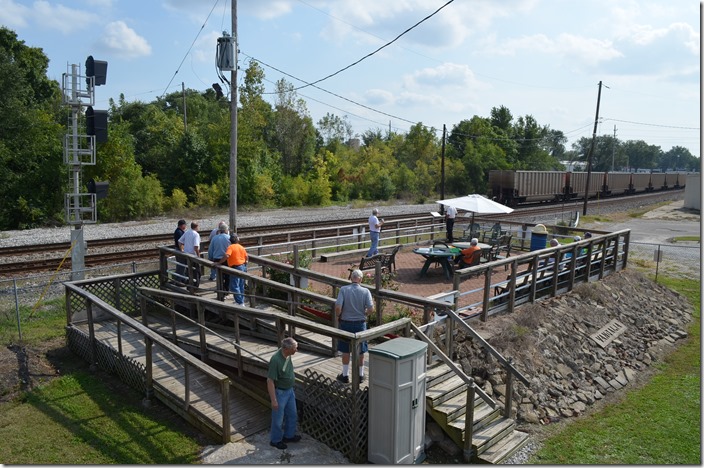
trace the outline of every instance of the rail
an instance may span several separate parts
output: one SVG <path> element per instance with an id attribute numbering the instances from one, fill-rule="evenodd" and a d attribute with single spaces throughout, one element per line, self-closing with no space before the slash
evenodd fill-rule
<path id="1" fill-rule="evenodd" d="M 99 364 L 98 343 L 95 332 L 95 321 L 113 320 L 116 324 L 118 348 L 118 353 L 122 356 L 123 346 L 123 327 L 128 327 L 143 337 L 146 361 L 144 367 L 145 377 L 145 399 L 148 403 L 153 398 L 155 390 L 169 398 L 179 399 L 182 410 L 191 415 L 200 418 L 199 412 L 195 408 L 191 399 L 191 388 L 197 385 L 197 379 L 204 376 L 215 382 L 214 386 L 220 395 L 220 410 L 222 415 L 221 428 L 210 428 L 220 435 L 224 444 L 230 442 L 231 430 L 229 407 L 229 390 L 230 378 L 195 358 L 133 318 L 121 312 L 95 295 L 81 288 L 82 284 L 89 281 L 65 283 L 68 327 L 73 327 L 75 323 L 72 319 L 77 312 L 85 312 L 89 336 L 89 345 L 88 354 L 91 367 Z M 172 360 L 174 369 L 183 366 L 184 374 L 184 393 L 182 399 L 171 390 L 160 386 L 153 378 L 155 367 L 155 357 L 158 353 L 159 361 Z M 85 300 L 85 309 L 81 311 L 74 310 L 76 302 L 71 296 L 77 296 Z"/>

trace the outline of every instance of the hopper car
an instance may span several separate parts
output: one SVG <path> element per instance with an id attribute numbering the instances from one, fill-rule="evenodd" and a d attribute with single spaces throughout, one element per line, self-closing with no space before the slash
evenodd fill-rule
<path id="1" fill-rule="evenodd" d="M 583 199 L 587 188 L 587 172 L 554 171 L 491 170 L 489 174 L 489 197 L 510 207 L 525 203 L 548 202 L 559 202 Z M 687 172 L 646 173 L 626 172 L 591 172 L 589 180 L 589 187 L 587 195 L 590 198 L 627 195 L 631 194 L 685 188 Z"/>

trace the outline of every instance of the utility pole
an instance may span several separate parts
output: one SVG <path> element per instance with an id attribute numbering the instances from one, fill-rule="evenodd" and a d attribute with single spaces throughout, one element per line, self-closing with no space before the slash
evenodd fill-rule
<path id="1" fill-rule="evenodd" d="M 614 140 L 612 150 L 612 166 L 611 171 L 614 172 L 615 168 L 614 169 L 615 165 L 614 161 L 615 159 L 616 138 L 616 125 L 614 125 Z"/>
<path id="2" fill-rule="evenodd" d="M 184 121 L 184 131 L 187 132 L 187 113 L 186 102 L 185 85 L 183 81 L 182 83 L 182 94 L 184 113 L 184 117 L 183 115 Z"/>
<path id="3" fill-rule="evenodd" d="M 589 191 L 591 174 L 592 160 L 594 149 L 599 116 L 600 96 L 601 98 L 602 81 L 599 81 L 598 96 L 597 100 L 596 113 L 595 121 L 593 131 L 593 136 L 589 152 L 587 159 L 587 172 L 585 192 L 583 211 L 583 216 L 587 214 L 587 206 Z"/>
<path id="4" fill-rule="evenodd" d="M 446 125 L 443 123 L 442 145 L 441 154 L 441 200 L 445 200 L 445 153 L 446 131 Z M 444 205 L 441 204 L 441 214 L 444 214 Z"/>
<path id="5" fill-rule="evenodd" d="M 229 186 L 230 192 L 230 206 L 229 221 L 232 232 L 237 232 L 237 145 L 238 138 L 237 135 L 237 71 L 238 40 L 237 35 L 237 0 L 232 0 L 231 9 L 232 32 L 234 55 L 234 65 L 231 71 L 231 93 L 230 108 L 231 112 L 230 159 L 230 182 Z"/>

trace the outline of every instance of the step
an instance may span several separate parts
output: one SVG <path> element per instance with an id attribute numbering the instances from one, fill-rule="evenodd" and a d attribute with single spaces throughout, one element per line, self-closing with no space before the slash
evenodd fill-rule
<path id="1" fill-rule="evenodd" d="M 451 399 L 460 394 L 466 395 L 467 385 L 462 378 L 454 374 L 453 376 L 426 389 L 426 399 L 427 405 L 434 408 L 446 401 Z"/>
<path id="2" fill-rule="evenodd" d="M 507 459 L 517 452 L 529 442 L 529 434 L 514 430 L 511 434 L 504 438 L 504 440 L 496 444 L 478 456 L 478 458 L 481 462 L 493 464 L 501 464 Z"/>
<path id="3" fill-rule="evenodd" d="M 499 418 L 502 410 L 499 408 L 493 408 L 487 404 L 482 399 L 478 402 L 475 401 L 473 428 L 474 431 L 480 430 L 498 418 Z M 466 411 L 454 415 L 453 419 L 449 420 L 447 425 L 458 431 L 464 431 L 466 415 Z"/>
<path id="4" fill-rule="evenodd" d="M 433 410 L 443 415 L 443 418 L 447 425 L 454 425 L 453 422 L 460 418 L 464 421 L 464 416 L 466 412 L 466 392 L 463 392 L 433 408 Z M 474 422 L 481 420 L 486 415 L 496 410 L 487 405 L 480 397 L 476 396 L 474 402 L 475 407 L 474 412 Z M 462 420 L 462 427 L 464 427 L 464 423 Z"/>
<path id="5" fill-rule="evenodd" d="M 476 454 L 481 454 L 485 452 L 495 445 L 502 443 L 504 438 L 511 434 L 515 428 L 515 420 L 505 418 L 501 417 L 494 420 L 484 427 L 473 432 L 472 437 L 472 444 L 476 451 Z"/>

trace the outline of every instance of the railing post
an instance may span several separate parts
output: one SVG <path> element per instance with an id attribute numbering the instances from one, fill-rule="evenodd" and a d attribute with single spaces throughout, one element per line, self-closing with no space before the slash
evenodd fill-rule
<path id="1" fill-rule="evenodd" d="M 87 315 L 89 330 L 89 345 L 90 371 L 93 372 L 96 370 L 97 356 L 97 345 L 95 339 L 94 321 L 93 312 L 92 302 L 88 301 L 86 311 L 87 309 Z"/>
<path id="2" fill-rule="evenodd" d="M 383 320 L 382 316 L 383 312 L 383 307 L 381 295 L 379 293 L 382 284 L 381 277 L 381 265 L 380 261 L 376 261 L 375 266 L 375 278 L 376 312 L 376 326 L 383 324 Z"/>
<path id="3" fill-rule="evenodd" d="M 463 447 L 463 461 L 467 463 L 471 462 L 473 454 L 472 451 L 472 446 L 474 415 L 474 404 L 475 396 L 474 383 L 470 383 L 467 388 L 466 410 L 465 421 L 465 435 Z"/>
<path id="4" fill-rule="evenodd" d="M 231 436 L 230 411 L 229 398 L 229 379 L 221 380 L 222 410 L 222 419 L 223 435 L 222 440 L 223 444 L 229 443 Z"/>
<path id="5" fill-rule="evenodd" d="M 489 300 L 491 292 L 491 278 L 492 268 L 488 266 L 485 271 L 484 280 L 484 284 L 483 299 L 481 319 L 485 323 L 488 317 L 489 305 Z"/>
<path id="6" fill-rule="evenodd" d="M 201 360 L 206 359 L 207 355 L 207 345 L 205 331 L 205 312 L 204 307 L 201 302 L 196 303 L 199 328 L 199 340 Z"/>
<path id="7" fill-rule="evenodd" d="M 153 358 L 152 354 L 153 350 L 153 344 L 151 338 L 145 336 L 145 397 L 142 403 L 144 407 L 150 407 L 152 399 L 154 395 L 153 384 Z"/>
<path id="8" fill-rule="evenodd" d="M 511 418 L 513 394 L 513 373 L 508 365 L 506 368 L 507 379 L 506 377 L 506 392 L 505 399 L 504 418 Z M 510 356 L 507 363 L 512 364 L 513 360 Z"/>

